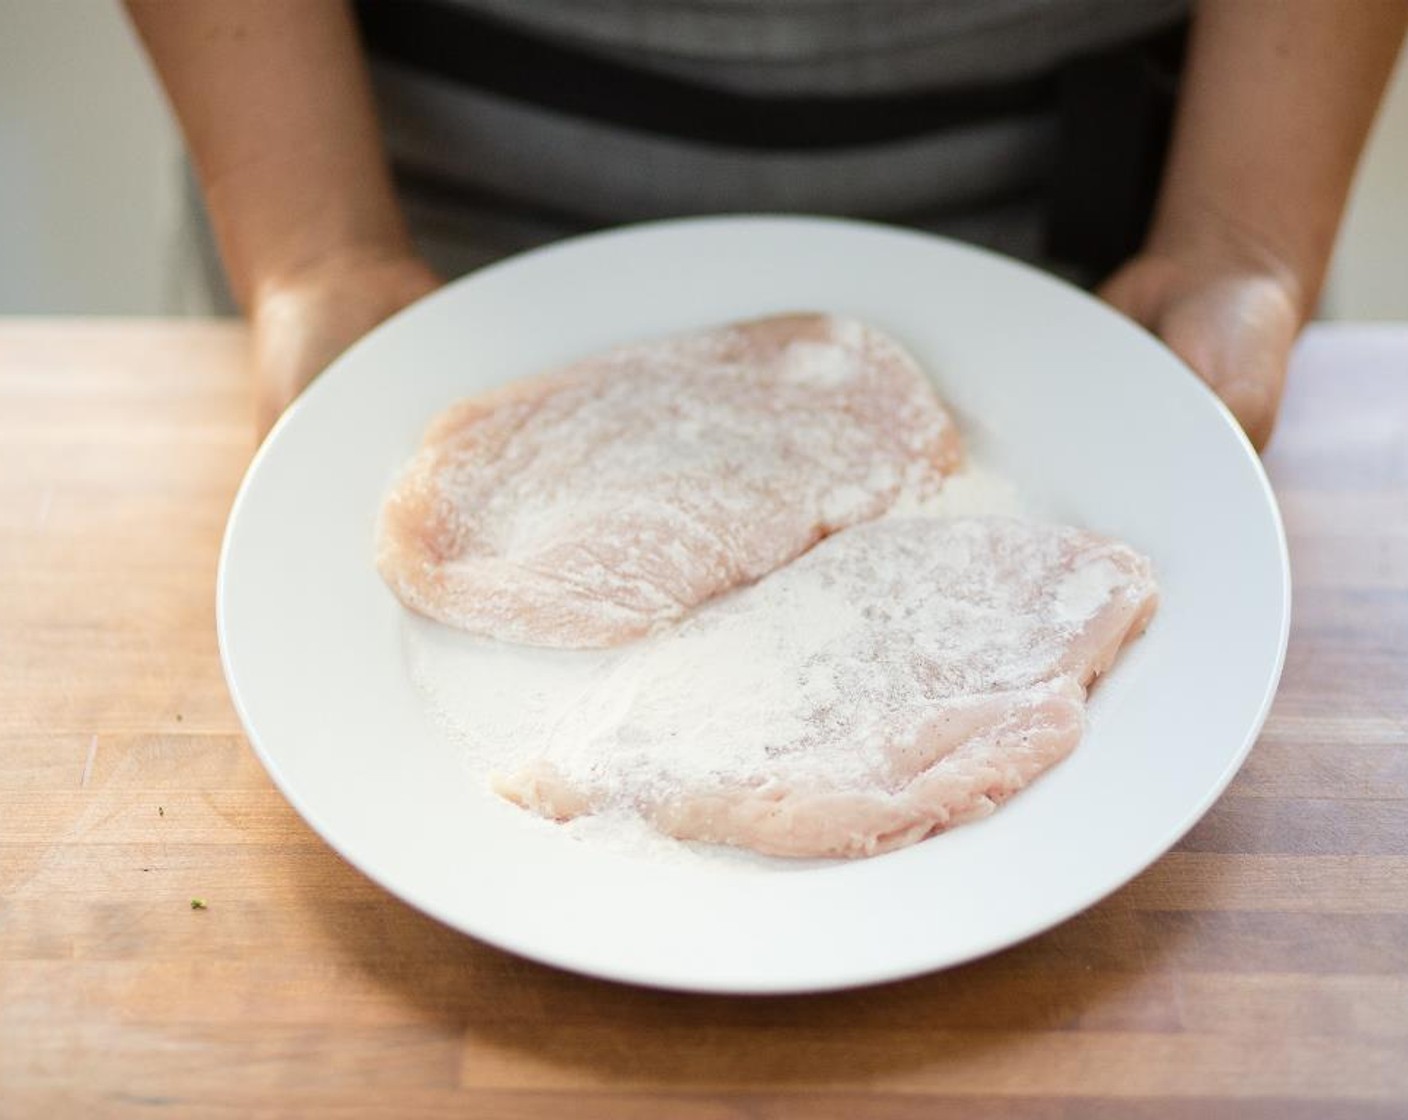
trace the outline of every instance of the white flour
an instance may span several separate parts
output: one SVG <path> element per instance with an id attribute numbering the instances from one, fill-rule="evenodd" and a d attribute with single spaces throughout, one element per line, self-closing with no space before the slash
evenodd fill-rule
<path id="1" fill-rule="evenodd" d="M 1058 586 L 1055 600 L 1056 616 L 1064 622 L 1077 623 L 1089 618 L 1095 609 L 1107 601 L 1113 590 L 1121 584 L 1123 576 L 1111 562 L 1103 561 L 1084 566 L 1069 574 Z"/>
<path id="2" fill-rule="evenodd" d="M 854 705 L 836 692 L 857 687 L 832 671 L 797 674 L 796 649 L 822 647 L 856 630 L 859 619 L 823 587 L 802 583 L 792 588 L 788 616 L 805 620 L 804 629 L 763 634 L 748 625 L 715 627 L 695 640 L 677 640 L 676 631 L 644 641 L 651 647 L 647 658 L 638 644 L 613 651 L 553 651 L 487 641 L 408 615 L 406 648 L 413 679 L 446 731 L 463 746 L 471 782 L 486 790 L 492 775 L 512 773 L 550 749 L 555 764 L 589 780 L 608 761 L 613 774 L 625 769 L 624 787 L 638 792 L 652 783 L 688 781 L 747 770 L 770 744 L 822 745 L 835 729 L 812 717 L 832 710 L 854 716 Z M 543 824 L 615 851 L 659 859 L 706 860 L 738 869 L 799 865 L 722 848 L 683 844 L 660 835 L 627 810 L 580 817 L 566 826 Z M 940 495 L 894 515 L 938 518 L 983 515 L 1021 516 L 1024 512 L 1013 485 L 989 471 L 972 467 L 949 479 Z M 667 773 L 656 773 L 660 759 L 647 742 L 627 750 L 611 733 L 629 709 L 632 725 L 647 734 L 674 735 Z M 729 696 L 729 727 L 750 723 L 769 728 L 765 740 L 721 736 L 711 722 L 709 697 Z M 1060 610 L 1073 616 L 1102 600 L 1099 577 L 1062 590 Z M 815 765 L 830 769 L 872 766 L 875 760 L 835 750 L 818 754 Z M 650 695 L 640 694 L 641 665 L 649 662 Z M 610 760 L 596 753 L 609 742 Z"/>

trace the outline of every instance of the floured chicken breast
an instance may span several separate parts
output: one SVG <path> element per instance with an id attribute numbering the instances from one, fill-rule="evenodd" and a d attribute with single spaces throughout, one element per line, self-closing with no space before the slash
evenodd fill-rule
<path id="1" fill-rule="evenodd" d="M 559 720 L 538 759 L 495 782 L 500 794 L 545 816 L 562 819 L 610 809 L 636 810 L 666 834 L 788 856 L 867 856 L 908 845 L 962 821 L 982 816 L 1071 752 L 1083 732 L 1086 687 L 1149 622 L 1158 596 L 1148 561 L 1127 547 L 1086 531 L 1010 520 L 892 518 L 845 530 L 762 581 L 706 606 L 672 632 L 633 648 Z"/>
<path id="2" fill-rule="evenodd" d="M 836 530 L 881 516 L 906 494 L 921 500 L 935 492 L 962 455 L 956 427 L 912 358 L 896 342 L 854 320 L 800 313 L 753 321 L 613 350 L 451 408 L 438 418 L 384 505 L 378 536 L 378 569 L 402 602 L 418 612 L 477 634 L 530 645 L 581 648 L 616 646 L 679 619 L 704 600 L 775 570 Z"/>

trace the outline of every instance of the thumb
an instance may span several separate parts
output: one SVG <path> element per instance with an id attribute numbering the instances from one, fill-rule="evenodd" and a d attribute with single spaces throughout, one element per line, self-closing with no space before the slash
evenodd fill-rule
<path id="1" fill-rule="evenodd" d="M 1259 451 L 1269 442 L 1282 392 L 1287 365 L 1299 322 L 1293 306 L 1278 291 L 1245 282 L 1234 289 L 1215 288 L 1169 309 L 1153 327 L 1171 349 L 1187 362 L 1222 399 Z"/>
<path id="2" fill-rule="evenodd" d="M 1120 268 L 1098 288 L 1096 293 L 1102 300 L 1140 325 L 1153 329 L 1157 320 L 1176 291 L 1179 278 L 1177 270 L 1170 262 L 1155 257 L 1137 257 Z"/>
<path id="3" fill-rule="evenodd" d="M 254 322 L 252 355 L 254 364 L 256 392 L 255 402 L 257 435 L 261 440 L 300 392 L 336 354 L 336 344 L 327 339 L 301 307 L 276 305 L 261 310 Z"/>

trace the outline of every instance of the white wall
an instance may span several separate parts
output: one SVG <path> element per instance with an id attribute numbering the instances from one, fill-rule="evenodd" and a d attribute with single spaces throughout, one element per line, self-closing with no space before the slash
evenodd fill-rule
<path id="1" fill-rule="evenodd" d="M 1404 48 L 1364 156 L 1355 189 L 1340 235 L 1321 312 L 1328 318 L 1353 319 L 1408 320 L 1408 45 Z"/>
<path id="2" fill-rule="evenodd" d="M 192 274 L 192 249 L 182 203 L 180 141 L 155 82 L 116 0 L 0 0 L 0 313 L 174 314 L 203 307 L 202 298 L 181 281 Z M 1326 292 L 1322 311 L 1331 317 L 1408 319 L 1408 51 L 1368 152 Z"/>
<path id="3" fill-rule="evenodd" d="M 172 254 L 179 253 L 181 166 L 179 139 L 161 95 L 116 0 L 0 0 L 0 313 L 167 313 L 181 306 Z"/>

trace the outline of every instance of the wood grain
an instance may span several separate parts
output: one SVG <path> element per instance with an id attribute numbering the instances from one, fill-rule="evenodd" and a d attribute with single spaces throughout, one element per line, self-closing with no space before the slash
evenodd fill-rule
<path id="1" fill-rule="evenodd" d="M 389 898 L 323 846 L 274 790 L 247 748 L 223 687 L 213 629 L 213 573 L 224 517 L 251 449 L 242 331 L 225 323 L 46 321 L 0 323 L 0 1117 L 444 1117 L 917 1118 L 961 1113 L 967 1120 L 1400 1118 L 1408 1113 L 1408 326 L 1314 328 L 1300 347 L 1282 426 L 1268 459 L 1292 543 L 1297 608 L 1283 688 L 1260 744 L 1226 795 L 1170 855 L 1110 899 L 1043 936 L 964 968 L 899 984 L 830 996 L 751 999 L 687 997 L 595 982 L 522 961 L 457 935 Z"/>

